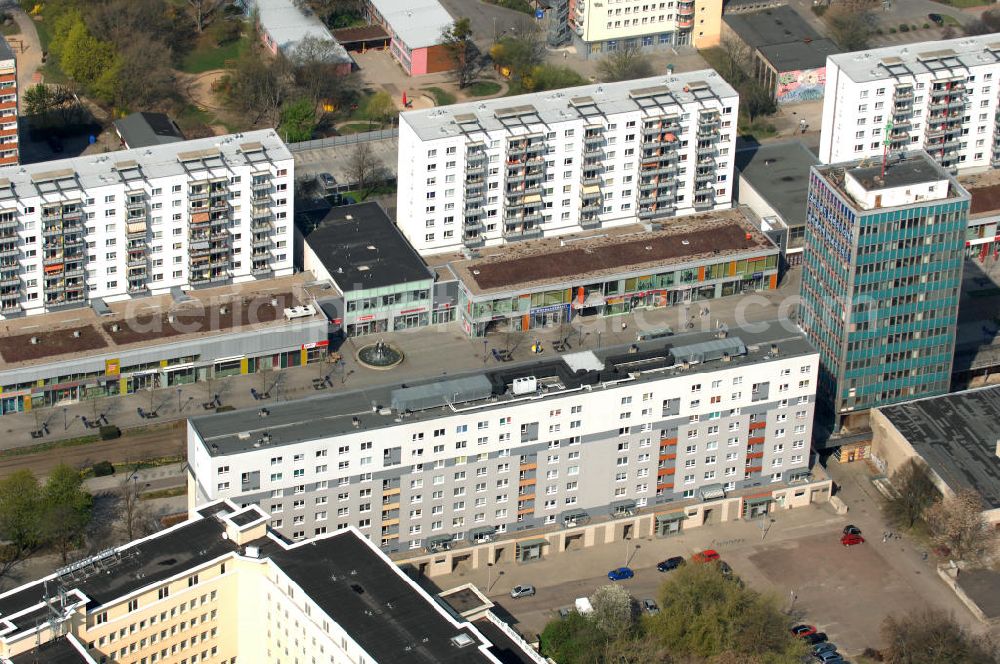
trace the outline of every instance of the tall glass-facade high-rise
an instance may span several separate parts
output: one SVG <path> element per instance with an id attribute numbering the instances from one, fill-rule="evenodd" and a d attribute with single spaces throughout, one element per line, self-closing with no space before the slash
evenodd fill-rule
<path id="1" fill-rule="evenodd" d="M 820 353 L 821 367 L 818 402 L 827 406 L 832 425 L 839 426 L 850 414 L 886 404 L 945 393 L 949 387 L 954 352 L 964 245 L 970 196 L 953 177 L 921 150 L 909 153 L 889 164 L 883 171 L 881 162 L 870 160 L 812 167 L 810 177 L 805 238 L 801 325 Z"/>

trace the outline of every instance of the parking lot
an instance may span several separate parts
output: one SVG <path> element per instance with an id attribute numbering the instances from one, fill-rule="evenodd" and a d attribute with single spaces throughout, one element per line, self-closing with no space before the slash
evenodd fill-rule
<path id="1" fill-rule="evenodd" d="M 904 613 L 916 607 L 935 606 L 953 614 L 962 623 L 976 631 L 985 630 L 936 575 L 932 560 L 923 561 L 921 549 L 903 538 L 882 543 L 883 523 L 866 468 L 862 464 L 836 465 L 830 470 L 844 486 L 841 495 L 852 509 L 847 516 L 836 515 L 828 504 L 777 512 L 762 540 L 761 522 L 733 522 L 694 529 L 671 538 L 652 538 L 569 551 L 527 564 L 500 563 L 489 569 L 461 572 L 433 579 L 443 590 L 470 582 L 483 589 L 489 584 L 488 596 L 510 615 L 517 629 L 531 640 L 564 608 L 572 606 L 576 597 L 589 596 L 598 586 L 608 583 L 607 572 L 627 562 L 635 572 L 634 578 L 621 582 L 639 602 L 649 597 L 659 601 L 659 589 L 670 573 L 657 573 L 655 563 L 674 555 L 687 556 L 706 548 L 715 548 L 750 587 L 773 594 L 792 620 L 817 625 L 843 653 L 854 655 L 881 644 L 879 628 L 886 615 Z M 850 522 L 862 527 L 867 543 L 849 548 L 841 545 L 839 539 L 843 527 Z M 511 599 L 507 593 L 517 584 L 533 584 L 537 589 L 535 596 Z"/>

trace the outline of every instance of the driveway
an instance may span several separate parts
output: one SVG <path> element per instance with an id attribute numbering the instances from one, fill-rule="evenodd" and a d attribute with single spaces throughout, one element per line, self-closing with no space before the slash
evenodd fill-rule
<path id="1" fill-rule="evenodd" d="M 479 48 L 485 52 L 494 43 L 495 37 L 499 36 L 526 21 L 534 21 L 533 17 L 523 13 L 494 5 L 478 0 L 441 0 L 441 3 L 454 18 L 469 18 L 473 32 L 473 38 Z"/>
<path id="2" fill-rule="evenodd" d="M 18 96 L 19 111 L 23 111 L 23 93 L 27 88 L 36 83 L 41 82 L 40 78 L 36 80 L 35 76 L 42 63 L 42 50 L 35 23 L 24 11 L 16 7 L 10 7 L 9 11 L 20 29 L 20 34 L 8 38 L 8 42 L 16 54 L 17 67 L 18 89 L 22 92 Z"/>

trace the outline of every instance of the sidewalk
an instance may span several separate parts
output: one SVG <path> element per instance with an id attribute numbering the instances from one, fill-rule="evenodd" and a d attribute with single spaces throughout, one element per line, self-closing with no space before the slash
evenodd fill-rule
<path id="1" fill-rule="evenodd" d="M 484 340 L 467 337 L 458 322 L 410 330 L 348 339 L 340 349 L 344 362 L 341 367 L 325 362 L 305 366 L 218 379 L 212 381 L 138 392 L 130 395 L 110 397 L 1 416 L 7 434 L 0 443 L 0 450 L 95 434 L 98 430 L 85 428 L 83 421 L 103 420 L 124 430 L 135 427 L 146 427 L 213 412 L 203 407 L 217 394 L 222 405 L 242 409 L 256 409 L 282 401 L 295 400 L 377 385 L 393 384 L 495 367 L 492 349 L 510 350 L 515 362 L 557 356 L 551 342 L 568 337 L 568 352 L 632 343 L 640 331 L 671 326 L 675 333 L 714 330 L 721 322 L 732 329 L 742 324 L 770 321 L 794 314 L 797 307 L 800 269 L 789 271 L 779 289 L 653 310 L 639 310 L 630 315 L 603 318 L 522 333 L 497 333 Z M 357 349 L 382 339 L 403 350 L 405 362 L 390 371 L 375 371 L 363 367 L 354 360 Z M 313 381 L 329 375 L 330 387 L 315 390 Z M 540 356 L 531 354 L 530 345 L 540 339 L 544 350 Z M 36 440 L 30 434 L 44 425 L 49 434 Z M 267 400 L 255 400 L 250 389 L 271 394 Z M 139 416 L 139 410 L 157 413 L 157 418 L 145 419 Z M 699 313 L 707 307 L 709 314 Z"/>
<path id="2" fill-rule="evenodd" d="M 187 463 L 177 463 L 140 470 L 134 473 L 134 482 L 144 487 L 153 483 L 177 485 L 176 479 L 181 477 L 181 483 L 186 482 L 185 474 Z M 89 478 L 84 482 L 84 487 L 91 493 L 97 493 L 118 490 L 126 478 L 131 481 L 133 480 L 133 472 L 126 469 L 126 464 L 121 464 L 114 475 Z"/>

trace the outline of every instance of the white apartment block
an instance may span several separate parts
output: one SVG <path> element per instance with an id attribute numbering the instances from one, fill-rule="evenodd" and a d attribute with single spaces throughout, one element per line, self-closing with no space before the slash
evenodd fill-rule
<path id="1" fill-rule="evenodd" d="M 1000 91 L 1000 44 L 994 34 L 942 41 L 926 42 L 828 56 L 822 130 L 819 158 L 822 163 L 839 163 L 868 157 L 881 158 L 885 150 L 890 154 L 920 148 L 952 172 L 977 172 L 1000 166 L 1000 138 L 998 108 Z"/>
<path id="2" fill-rule="evenodd" d="M 585 55 L 592 56 L 628 49 L 652 50 L 681 46 L 710 47 L 718 44 L 721 26 L 722 0 L 569 0 L 570 8 L 569 21 L 574 40 Z"/>
<path id="3" fill-rule="evenodd" d="M 397 206 L 399 226 L 419 253 L 427 255 L 609 227 L 715 209 L 731 207 L 738 104 L 738 93 L 711 69 L 682 74 L 572 88 L 408 112 L 400 114 Z"/>
<path id="4" fill-rule="evenodd" d="M 245 505 L 256 504 L 271 515 L 270 527 L 295 541 L 354 525 L 388 552 L 432 549 L 443 542 L 483 543 L 503 534 L 530 535 L 531 529 L 577 522 L 581 518 L 613 518 L 681 509 L 689 502 L 700 502 L 709 513 L 714 502 L 717 521 L 727 494 L 764 496 L 808 482 L 818 355 L 801 333 L 774 321 L 755 331 L 740 328 L 725 336 L 702 332 L 629 346 L 564 354 L 560 357 L 434 380 L 373 387 L 303 401 L 275 404 L 249 420 L 244 411 L 195 417 L 188 421 L 189 509 L 223 498 Z"/>
<path id="5" fill-rule="evenodd" d="M 67 306 L 80 306 L 95 298 L 114 301 L 151 294 L 291 274 L 293 269 L 293 157 L 273 129 L 0 169 L 0 318 L 41 313 Z"/>

